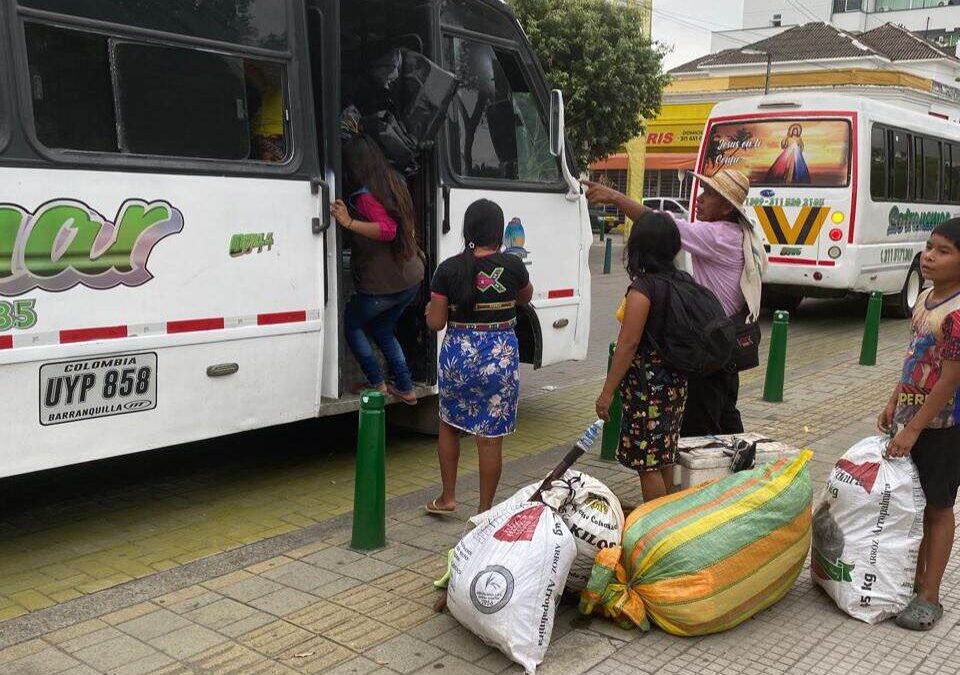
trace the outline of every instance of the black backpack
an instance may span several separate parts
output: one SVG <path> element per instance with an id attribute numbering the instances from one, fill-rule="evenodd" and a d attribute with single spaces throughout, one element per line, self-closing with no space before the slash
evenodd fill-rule
<path id="1" fill-rule="evenodd" d="M 705 376 L 720 370 L 729 363 L 735 343 L 736 329 L 733 321 L 727 317 L 717 297 L 708 289 L 700 285 L 687 272 L 678 271 L 667 274 L 655 275 L 667 281 L 670 288 L 661 344 L 652 339 L 653 344 L 668 367 L 688 376 Z"/>

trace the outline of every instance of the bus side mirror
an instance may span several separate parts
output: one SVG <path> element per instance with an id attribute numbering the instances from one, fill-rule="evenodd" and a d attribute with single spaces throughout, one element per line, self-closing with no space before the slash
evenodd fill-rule
<path id="1" fill-rule="evenodd" d="M 564 106 L 562 92 L 559 90 L 552 90 L 550 101 L 550 151 L 553 156 L 560 157 L 563 155 L 563 146 L 565 137 L 564 126 Z"/>

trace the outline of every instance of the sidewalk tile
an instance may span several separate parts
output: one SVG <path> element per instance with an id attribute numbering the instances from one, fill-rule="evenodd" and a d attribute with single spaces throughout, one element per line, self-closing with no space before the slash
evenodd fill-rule
<path id="1" fill-rule="evenodd" d="M 429 642 L 435 638 L 448 632 L 460 624 L 448 613 L 434 613 L 432 617 L 410 629 L 406 631 L 407 634 L 418 639 Z"/>
<path id="2" fill-rule="evenodd" d="M 209 673 L 219 675 L 252 675 L 256 673 L 277 672 L 281 671 L 293 675 L 294 671 L 274 662 L 260 654 L 234 643 L 224 643 L 210 648 L 188 659 L 186 663 L 200 673 Z"/>
<path id="3" fill-rule="evenodd" d="M 52 644 L 57 645 L 64 642 L 76 639 L 88 634 L 103 630 L 109 627 L 107 623 L 100 619 L 91 619 L 49 633 L 44 636 L 44 640 Z M 4 662 L 1 656 L 0 658 L 0 663 Z"/>
<path id="4" fill-rule="evenodd" d="M 341 575 L 326 569 L 297 560 L 293 560 L 284 565 L 263 572 L 261 576 L 285 585 L 302 591 L 309 592 L 333 582 L 342 577 Z"/>
<path id="5" fill-rule="evenodd" d="M 143 658 L 126 664 L 110 671 L 109 675 L 145 675 L 154 673 L 157 670 L 171 665 L 175 663 L 168 655 L 156 652 Z"/>
<path id="6" fill-rule="evenodd" d="M 490 675 L 488 671 L 449 654 L 446 654 L 432 664 L 425 666 L 416 672 L 419 674 L 426 675 L 440 672 L 451 675 Z"/>
<path id="7" fill-rule="evenodd" d="M 480 660 L 489 654 L 494 649 L 486 644 L 477 636 L 464 627 L 458 624 L 454 628 L 431 640 L 430 643 L 448 653 L 468 661 L 473 662 Z"/>
<path id="8" fill-rule="evenodd" d="M 265 612 L 281 617 L 298 611 L 316 602 L 317 597 L 294 588 L 282 587 L 277 590 L 264 596 L 249 601 L 250 605 Z"/>
<path id="9" fill-rule="evenodd" d="M 60 673 L 68 669 L 82 665 L 78 660 L 51 646 L 46 646 L 41 650 L 5 664 L 1 672 L 5 672 L 13 674 L 35 675 L 43 675 Z"/>
<path id="10" fill-rule="evenodd" d="M 277 591 L 283 588 L 280 584 L 257 576 L 252 577 L 225 587 L 218 589 L 221 594 L 243 602 L 249 603 L 251 601 Z"/>
<path id="11" fill-rule="evenodd" d="M 191 621 L 186 618 L 166 609 L 158 609 L 152 613 L 118 624 L 116 628 L 139 640 L 146 642 L 176 630 L 192 625 Z"/>
<path id="12" fill-rule="evenodd" d="M 87 631 L 80 635 L 62 641 L 56 646 L 71 654 L 91 646 L 124 636 L 124 634 L 114 627 L 107 626 L 94 631 Z"/>
<path id="13" fill-rule="evenodd" d="M 299 626 L 291 624 L 286 621 L 277 620 L 277 621 L 244 634 L 237 638 L 237 642 L 273 658 L 290 647 L 304 642 L 313 637 L 313 633 Z"/>
<path id="14" fill-rule="evenodd" d="M 303 560 L 309 564 L 316 565 L 335 572 L 342 573 L 344 568 L 354 564 L 365 558 L 362 554 L 342 548 L 336 544 L 330 547 L 304 557 Z"/>
<path id="15" fill-rule="evenodd" d="M 144 602 L 101 616 L 100 620 L 114 626 L 149 614 L 159 609 L 158 605 L 148 602 Z"/>
<path id="16" fill-rule="evenodd" d="M 253 574 L 245 570 L 239 570 L 219 576 L 201 583 L 201 585 L 210 590 L 217 591 L 225 587 L 231 586 L 241 581 L 253 578 Z"/>
<path id="17" fill-rule="evenodd" d="M 88 664 L 102 671 L 107 671 L 139 660 L 156 653 L 152 648 L 129 636 L 123 635 L 76 651 L 73 655 Z"/>
<path id="18" fill-rule="evenodd" d="M 149 643 L 177 660 L 182 661 L 226 640 L 227 638 L 199 625 L 191 625 L 153 639 Z"/>
<path id="19" fill-rule="evenodd" d="M 494 648 L 488 655 L 476 662 L 477 666 L 488 672 L 500 673 L 515 664 L 500 651 Z"/>
<path id="20" fill-rule="evenodd" d="M 253 574 L 261 575 L 265 572 L 290 563 L 292 559 L 285 556 L 277 556 L 262 562 L 246 567 L 245 570 Z"/>
<path id="21" fill-rule="evenodd" d="M 436 660 L 443 656 L 443 652 L 434 646 L 406 635 L 401 635 L 364 652 L 364 656 L 381 665 L 402 673 L 411 673 Z"/>
<path id="22" fill-rule="evenodd" d="M 330 668 L 353 659 L 356 655 L 350 650 L 342 646 L 320 637 L 316 637 L 308 641 L 287 649 L 276 657 L 278 661 L 300 672 L 313 674 L 327 672 Z"/>
<path id="23" fill-rule="evenodd" d="M 363 657 L 359 656 L 336 666 L 327 671 L 327 675 L 368 675 L 381 667 L 372 661 Z"/>

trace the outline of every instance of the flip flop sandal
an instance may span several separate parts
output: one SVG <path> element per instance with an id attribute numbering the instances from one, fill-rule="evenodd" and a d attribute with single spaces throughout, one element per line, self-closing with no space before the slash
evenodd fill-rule
<path id="1" fill-rule="evenodd" d="M 402 393 L 398 391 L 392 386 L 388 385 L 387 390 L 388 394 L 397 398 L 406 405 L 411 406 L 416 406 L 418 401 L 416 394 L 412 391 Z"/>
<path id="2" fill-rule="evenodd" d="M 943 615 L 943 605 L 931 603 L 919 597 L 915 597 L 903 611 L 898 614 L 895 621 L 897 625 L 908 630 L 921 631 L 929 631 L 939 622 Z"/>
<path id="3" fill-rule="evenodd" d="M 424 508 L 427 513 L 435 515 L 451 515 L 455 513 L 456 508 L 450 509 L 446 509 L 440 508 L 437 504 L 437 499 L 435 498 L 426 504 Z"/>

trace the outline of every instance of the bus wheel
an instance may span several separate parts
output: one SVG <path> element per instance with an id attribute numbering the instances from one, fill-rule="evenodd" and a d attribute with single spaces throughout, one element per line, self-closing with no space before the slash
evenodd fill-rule
<path id="1" fill-rule="evenodd" d="M 762 291 L 761 303 L 761 307 L 772 312 L 777 311 L 785 311 L 792 313 L 798 308 L 803 299 L 803 295 L 788 293 L 770 289 L 765 287 Z"/>
<path id="2" fill-rule="evenodd" d="M 918 264 L 914 262 L 908 273 L 900 293 L 890 296 L 886 300 L 886 315 L 897 318 L 910 318 L 923 287 L 923 281 Z"/>

